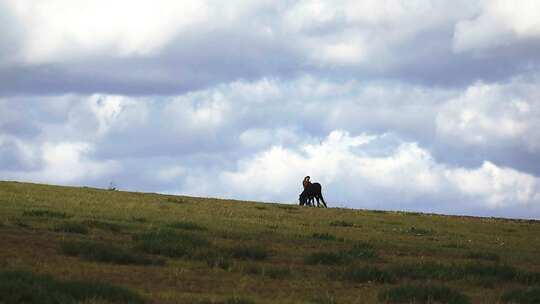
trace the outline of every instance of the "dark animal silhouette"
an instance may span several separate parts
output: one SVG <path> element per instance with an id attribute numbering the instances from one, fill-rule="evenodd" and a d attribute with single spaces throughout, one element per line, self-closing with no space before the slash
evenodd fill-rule
<path id="1" fill-rule="evenodd" d="M 318 200 L 317 201 L 317 206 L 320 207 L 322 201 L 322 205 L 325 209 L 327 206 L 321 193 L 321 189 L 322 189 L 321 185 L 318 183 L 310 183 L 306 188 L 300 195 L 299 197 L 299 201 L 301 206 L 305 205 L 309 206 L 314 205 L 314 199 Z"/>

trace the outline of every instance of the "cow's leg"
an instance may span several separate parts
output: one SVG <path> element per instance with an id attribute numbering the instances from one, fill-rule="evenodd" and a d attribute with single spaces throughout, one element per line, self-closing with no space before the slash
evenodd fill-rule
<path id="1" fill-rule="evenodd" d="M 322 195 L 323 194 L 318 194 L 318 198 L 319 196 L 321 200 L 324 208 L 327 208 L 327 206 Z"/>

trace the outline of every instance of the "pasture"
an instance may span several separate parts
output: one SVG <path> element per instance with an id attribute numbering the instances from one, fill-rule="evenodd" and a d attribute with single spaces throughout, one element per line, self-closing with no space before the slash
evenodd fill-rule
<path id="1" fill-rule="evenodd" d="M 462 303 L 540 303 L 540 221 L 529 221 L 331 208 L 311 208 L 292 205 L 115 191 L 11 182 L 0 182 L 0 303 L 205 303 Z"/>

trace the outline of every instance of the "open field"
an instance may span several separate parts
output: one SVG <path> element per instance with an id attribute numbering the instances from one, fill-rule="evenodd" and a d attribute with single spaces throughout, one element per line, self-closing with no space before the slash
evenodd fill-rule
<path id="1" fill-rule="evenodd" d="M 339 209 L 320 209 L 287 205 L 104 190 L 89 188 L 75 188 L 0 181 L 0 303 L 201 303 L 540 303 L 540 222 L 534 221 L 448 216 L 412 213 Z"/>

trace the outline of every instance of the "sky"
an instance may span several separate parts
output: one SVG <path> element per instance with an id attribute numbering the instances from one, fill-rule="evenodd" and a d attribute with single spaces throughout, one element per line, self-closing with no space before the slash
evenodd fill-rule
<path id="1" fill-rule="evenodd" d="M 295 1 L 57 0 L 0 0 L 0 180 L 107 188 L 112 184 L 121 190 L 153 192 L 297 204 L 305 175 L 322 184 L 327 203 L 333 207 L 411 211 L 484 216 L 540 219 L 540 0 L 363 0 Z"/>

